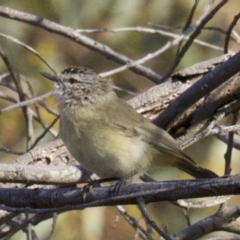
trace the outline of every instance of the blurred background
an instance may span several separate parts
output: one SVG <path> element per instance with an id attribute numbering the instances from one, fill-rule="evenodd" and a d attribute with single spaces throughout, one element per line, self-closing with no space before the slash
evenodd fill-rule
<path id="1" fill-rule="evenodd" d="M 36 15 L 79 30 L 94 29 L 113 29 L 129 27 L 136 27 L 159 28 L 171 33 L 180 34 L 189 16 L 194 0 L 133 0 L 129 1 L 115 0 L 106 0 L 102 1 L 90 0 L 67 1 L 63 0 L 36 0 L 32 1 L 18 0 L 0 0 L 0 5 Z M 118 64 L 102 55 L 63 37 L 24 23 L 0 17 L 0 33 L 15 37 L 36 50 L 50 63 L 54 70 L 58 72 L 69 66 L 85 66 L 95 69 L 98 73 L 117 68 Z M 113 207 L 103 207 L 69 212 L 59 215 L 55 231 L 52 239 L 84 240 L 105 239 L 112 239 L 121 240 L 134 238 L 135 230 L 121 217 L 117 220 L 117 209 Z M 88 36 L 135 60 L 157 50 L 167 43 L 171 38 L 163 35 L 133 31 L 101 31 L 93 33 L 84 33 Z M 39 72 L 50 72 L 49 68 L 33 54 L 15 43 L 0 37 L 0 47 L 7 57 L 13 69 L 29 81 L 33 87 L 33 96 L 38 96 L 52 90 L 52 83 L 41 76 Z M 22 111 L 18 109 L 0 115 L 0 147 L 5 147 L 17 152 L 23 152 L 26 147 L 26 129 Z M 224 170 L 224 160 L 223 156 L 226 150 L 226 145 L 212 137 L 208 137 L 187 149 L 188 154 L 203 166 L 207 167 L 222 175 Z M 207 27 L 215 27 L 219 30 L 207 29 L 201 32 L 199 39 L 222 48 L 224 44 L 225 36 L 219 29 L 226 31 L 234 17 L 239 11 L 239 1 L 230 1 L 208 22 Z M 168 203 L 156 203 L 147 205 L 156 223 L 171 233 L 175 233 L 188 226 L 183 210 Z M 137 94 L 142 92 L 155 84 L 151 81 L 130 71 L 125 71 L 113 76 L 114 82 L 117 86 L 131 91 Z M 193 44 L 188 51 L 177 68 L 179 70 L 205 60 L 222 55 L 221 51 L 197 44 Z M 157 57 L 143 64 L 163 76 L 167 72 L 174 60 L 177 50 L 177 45 Z M 52 220 L 48 220 L 34 227 L 40 239 L 47 239 L 51 229 Z M 189 215 L 193 223 L 208 215 L 213 214 L 218 207 L 205 210 L 189 210 Z M 200 17 L 208 1 L 200 1 L 193 18 L 193 23 Z M 239 173 L 239 152 L 234 150 L 232 172 Z M 137 206 L 126 206 L 127 212 L 138 220 L 141 216 Z M 40 109 L 41 116 L 48 125 L 54 118 L 46 110 Z M 16 155 L 0 152 L 1 162 L 8 162 L 16 158 Z M 228 49 L 234 52 L 239 51 L 239 44 L 231 41 Z M 12 105 L 8 100 L 0 98 L 0 109 Z M 37 123 L 33 123 L 36 138 L 43 130 Z M 46 101 L 52 108 L 57 110 L 57 105 L 51 96 Z M 0 74 L 4 74 L 7 70 L 4 62 L 0 60 Z M 21 232 L 11 239 L 26 239 L 26 234 Z M 46 135 L 39 143 L 48 142 L 54 138 L 50 135 Z M 124 92 L 117 92 L 122 97 L 126 99 L 132 98 Z M 16 96 L 1 85 L 0 90 Z M 235 27 L 235 32 L 240 32 L 240 24 Z M 237 197 L 228 204 L 233 204 L 240 199 Z M 58 132 L 58 123 L 54 125 L 54 129 Z M 140 223 L 145 227 L 144 219 Z M 27 84 L 23 84 L 23 88 L 27 88 Z"/>

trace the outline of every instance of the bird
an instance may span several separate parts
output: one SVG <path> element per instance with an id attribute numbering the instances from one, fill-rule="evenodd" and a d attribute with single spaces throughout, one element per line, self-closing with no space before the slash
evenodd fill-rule
<path id="1" fill-rule="evenodd" d="M 210 178 L 217 177 L 217 174 L 196 164 L 190 157 L 181 150 L 176 141 L 167 131 L 155 125 L 150 121 L 135 111 L 128 103 L 117 96 L 113 89 L 113 84 L 110 78 L 100 76 L 92 69 L 85 67 L 69 67 L 59 73 L 55 74 L 45 73 L 40 74 L 54 82 L 54 88 L 53 92 L 59 105 L 60 121 L 60 135 L 67 148 L 74 158 L 87 169 L 102 178 L 117 178 L 121 179 L 127 176 L 131 176 L 135 174 L 145 172 L 150 168 L 170 166 L 175 167 L 183 171 L 196 178 Z"/>

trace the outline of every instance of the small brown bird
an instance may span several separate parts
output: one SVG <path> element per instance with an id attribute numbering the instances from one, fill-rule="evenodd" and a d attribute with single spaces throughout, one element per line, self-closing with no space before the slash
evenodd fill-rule
<path id="1" fill-rule="evenodd" d="M 128 103 L 118 98 L 112 87 L 112 83 L 110 79 L 101 77 L 92 70 L 84 67 L 70 67 L 58 74 L 54 75 L 46 73 L 41 74 L 54 82 L 54 93 L 59 104 L 60 118 L 60 133 L 63 141 L 71 154 L 86 168 L 103 178 L 122 178 L 146 170 L 150 167 L 159 166 L 173 166 L 197 178 L 207 178 L 216 177 L 216 174 L 199 166 L 179 148 L 175 140 L 164 130 L 156 126 L 136 112 Z"/>

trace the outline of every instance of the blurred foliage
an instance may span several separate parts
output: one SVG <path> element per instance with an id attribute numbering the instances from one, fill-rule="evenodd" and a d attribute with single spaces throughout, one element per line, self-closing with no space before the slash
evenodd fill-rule
<path id="1" fill-rule="evenodd" d="M 100 1 L 96 0 L 67 1 L 63 0 L 34 0 L 30 1 L 20 0 L 0 0 L 0 5 L 5 6 L 39 16 L 76 29 L 106 29 L 137 26 L 148 27 L 156 26 L 168 28 L 168 31 L 180 34 L 188 18 L 194 0 L 135 0 L 127 1 L 117 0 L 113 1 L 109 0 Z M 27 24 L 0 17 L 0 33 L 11 35 L 37 50 L 54 68 L 58 72 L 70 65 L 81 65 L 88 66 L 100 72 L 112 69 L 119 65 L 104 56 L 75 43 L 65 38 Z M 82 211 L 74 211 L 63 214 L 59 217 L 53 239 L 83 240 L 104 239 L 114 239 L 118 240 L 133 239 L 134 231 L 121 216 L 119 222 L 114 223 L 116 216 L 116 208 L 106 208 L 86 209 Z M 86 34 L 96 40 L 133 59 L 137 59 L 160 48 L 170 39 L 161 35 L 137 32 L 103 32 Z M 34 88 L 34 95 L 38 96 L 51 90 L 51 83 L 42 77 L 39 72 L 46 72 L 50 71 L 36 56 L 16 44 L 0 37 L 0 46 L 8 58 L 14 70 L 27 78 Z M 26 129 L 21 110 L 0 115 L 0 145 L 19 151 L 25 147 L 26 138 L 25 133 Z M 155 203 L 150 206 L 155 214 L 154 218 L 162 220 L 157 222 L 164 228 L 167 223 L 170 233 L 175 232 L 187 226 L 182 211 L 166 203 Z M 150 81 L 129 71 L 125 71 L 114 76 L 115 83 L 123 88 L 129 89 L 135 92 L 141 92 L 153 85 Z M 193 44 L 179 65 L 178 69 L 186 67 L 198 62 L 223 54 L 218 51 L 195 44 Z M 239 10 L 239 1 L 230 1 L 206 26 L 214 26 L 226 30 L 235 15 Z M 168 51 L 144 64 L 162 75 L 166 73 L 173 62 L 178 48 L 174 47 Z M 222 160 L 225 149 L 224 145 L 208 144 L 204 141 L 190 149 L 199 161 L 209 156 L 202 156 L 202 153 Z M 218 46 L 223 47 L 225 36 L 218 31 L 203 30 L 199 38 L 204 41 Z M 41 234 L 41 239 L 46 239 L 51 226 L 51 220 L 40 224 L 36 228 L 37 233 Z M 208 1 L 201 0 L 193 18 L 194 22 L 202 13 L 203 9 Z M 140 215 L 138 209 L 134 207 L 126 207 L 127 211 L 138 219 Z M 42 118 L 49 124 L 52 119 L 46 111 L 41 109 Z M 0 73 L 2 74 L 7 71 L 5 64 L 0 60 Z M 239 46 L 231 41 L 230 46 L 231 51 L 237 51 Z M 0 108 L 8 106 L 8 101 L 0 100 Z M 47 100 L 54 109 L 58 109 L 52 98 Z M 26 239 L 25 234 L 20 234 L 11 239 Z M 3 161 L 9 160 L 9 155 L 1 154 Z M 202 210 L 196 214 L 189 214 L 194 218 L 202 214 Z M 217 148 L 217 153 L 212 153 L 211 145 Z M 44 141 L 51 141 L 49 135 Z M 240 157 L 238 152 L 234 157 Z M 240 165 L 235 163 L 237 169 Z M 175 221 L 171 216 L 176 216 Z M 0 88 L 4 92 L 4 87 Z"/>

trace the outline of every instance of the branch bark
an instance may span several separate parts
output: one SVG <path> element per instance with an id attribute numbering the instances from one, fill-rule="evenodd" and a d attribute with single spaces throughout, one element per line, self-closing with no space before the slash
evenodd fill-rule
<path id="1" fill-rule="evenodd" d="M 85 188 L 81 189 L 75 188 L 43 189 L 0 189 L 0 208 L 4 210 L 18 212 L 44 213 L 49 212 L 63 211 L 75 209 L 83 209 L 87 207 L 106 206 L 133 204 L 137 204 L 137 198 L 142 197 L 146 203 L 162 201 L 175 201 L 180 199 L 219 196 L 220 195 L 227 195 L 240 194 L 240 175 L 234 175 L 236 176 L 217 178 L 213 179 L 177 181 L 155 182 L 140 184 L 130 184 L 122 186 L 116 192 L 116 189 L 112 187 L 101 187 Z"/>
<path id="2" fill-rule="evenodd" d="M 186 109 L 195 103 L 203 97 L 219 86 L 234 75 L 240 71 L 240 52 L 239 52 L 233 56 L 228 60 L 224 63 L 218 66 L 212 71 L 203 76 L 202 79 L 197 82 L 178 97 L 175 101 L 171 102 L 165 111 L 154 120 L 154 123 L 163 128 L 166 128 L 173 123 L 175 119 L 179 117 Z"/>

